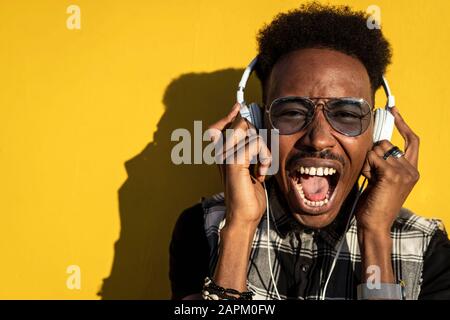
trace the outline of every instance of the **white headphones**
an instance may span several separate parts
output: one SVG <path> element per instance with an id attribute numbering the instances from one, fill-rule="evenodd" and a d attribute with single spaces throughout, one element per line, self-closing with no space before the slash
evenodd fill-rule
<path id="1" fill-rule="evenodd" d="M 390 111 L 391 108 L 395 106 L 395 99 L 390 90 L 387 81 L 383 75 L 382 80 L 382 85 L 387 97 L 385 108 L 376 108 L 375 113 L 374 128 L 373 139 L 374 143 L 381 140 L 390 140 L 394 129 L 394 117 Z M 257 61 L 256 56 L 245 69 L 238 86 L 237 94 L 237 102 L 241 104 L 240 115 L 254 125 L 257 130 L 264 127 L 262 116 L 262 108 L 256 103 L 251 103 L 247 105 L 244 98 L 244 91 L 248 80 L 252 72 Z M 357 203 L 366 183 L 366 177 L 361 185 L 354 202 L 347 222 L 344 234 L 339 242 L 338 247 L 324 285 L 321 290 L 320 299 L 325 301 L 326 291 L 333 271 L 345 240 L 345 235 L 351 224 L 353 217 L 353 213 Z M 269 235 L 270 227 L 270 221 L 269 204 L 267 190 L 264 181 L 263 184 L 266 201 L 267 237 L 267 251 L 270 274 L 277 298 L 281 300 L 277 287 L 273 272 L 270 251 L 270 239 Z"/>
<path id="2" fill-rule="evenodd" d="M 390 111 L 391 108 L 395 106 L 395 98 L 391 93 L 388 83 L 384 76 L 382 78 L 382 85 L 387 98 L 385 108 L 376 108 L 375 113 L 373 141 L 376 142 L 382 140 L 391 140 L 394 127 L 394 117 Z M 240 115 L 255 126 L 255 128 L 259 129 L 264 127 L 262 116 L 262 108 L 256 103 L 251 103 L 247 105 L 244 98 L 244 91 L 248 80 L 255 67 L 257 60 L 256 56 L 245 69 L 238 86 L 237 95 L 237 102 L 241 104 Z"/>

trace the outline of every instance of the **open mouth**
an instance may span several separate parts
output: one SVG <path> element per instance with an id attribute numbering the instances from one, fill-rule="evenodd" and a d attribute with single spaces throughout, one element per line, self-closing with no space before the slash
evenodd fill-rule
<path id="1" fill-rule="evenodd" d="M 304 163 L 298 164 L 292 167 L 289 171 L 289 178 L 292 189 L 295 190 L 295 196 L 302 210 L 307 213 L 317 214 L 326 212 L 330 208 L 335 197 L 335 193 L 341 174 L 341 167 L 333 163 L 321 163 L 317 162 L 313 164 Z"/>

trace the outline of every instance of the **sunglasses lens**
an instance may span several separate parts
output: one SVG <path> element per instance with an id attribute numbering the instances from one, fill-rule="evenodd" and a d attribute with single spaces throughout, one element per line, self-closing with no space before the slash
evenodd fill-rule
<path id="1" fill-rule="evenodd" d="M 314 112 L 314 106 L 307 100 L 299 98 L 281 98 L 274 101 L 270 110 L 270 119 L 274 128 L 278 129 L 280 134 L 285 135 L 292 134 L 301 130 L 310 120 Z"/>
<path id="2" fill-rule="evenodd" d="M 363 133 L 367 129 L 370 124 L 370 106 L 363 99 L 338 99 L 329 102 L 327 110 L 326 116 L 333 128 L 337 131 L 348 136 L 357 136 Z"/>
<path id="3" fill-rule="evenodd" d="M 329 101 L 325 110 L 325 115 L 333 129 L 347 136 L 357 136 L 363 133 L 367 129 L 370 124 L 370 106 L 364 99 L 348 98 L 343 99 L 337 99 Z M 274 128 L 278 129 L 281 135 L 287 135 L 295 133 L 303 129 L 312 120 L 314 113 L 314 106 L 313 101 L 299 97 L 289 97 L 275 100 L 272 104 L 270 110 L 270 120 Z"/>

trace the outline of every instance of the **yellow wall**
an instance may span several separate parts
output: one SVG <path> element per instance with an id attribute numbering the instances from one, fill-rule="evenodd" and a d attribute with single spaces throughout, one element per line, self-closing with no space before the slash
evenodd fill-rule
<path id="1" fill-rule="evenodd" d="M 173 224 L 181 210 L 205 195 L 221 190 L 214 167 L 195 166 L 182 168 L 170 165 L 170 133 L 177 127 L 193 128 L 193 120 L 204 118 L 208 122 L 226 113 L 233 102 L 235 87 L 242 68 L 256 54 L 255 32 L 278 12 L 298 6 L 299 1 L 276 0 L 182 1 L 31 0 L 27 1 L 1 1 L 0 6 L 0 282 L 0 298 L 19 298 L 96 299 L 105 277 L 104 297 L 165 298 L 169 296 L 168 277 L 168 243 Z M 360 1 L 332 1 L 338 3 L 349 3 L 362 10 L 372 3 L 380 6 L 384 31 L 394 46 L 394 59 L 388 76 L 402 114 L 421 137 L 420 166 L 421 180 L 405 205 L 420 214 L 439 217 L 450 225 L 450 206 L 448 201 L 450 121 L 450 93 L 448 87 L 450 29 L 448 1 L 366 0 Z M 66 29 L 67 7 L 76 3 L 81 9 L 81 30 Z M 77 264 L 81 271 L 81 290 L 68 290 L 66 267 Z M 258 91 L 254 82 L 251 90 L 256 97 Z M 403 145 L 397 134 L 393 142 Z M 121 240 L 114 246 L 122 230 Z"/>

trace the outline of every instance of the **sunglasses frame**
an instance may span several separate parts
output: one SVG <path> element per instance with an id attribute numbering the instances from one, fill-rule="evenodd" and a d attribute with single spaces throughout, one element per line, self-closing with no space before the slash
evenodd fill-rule
<path id="1" fill-rule="evenodd" d="M 300 129 L 288 134 L 282 134 L 280 131 L 280 135 L 290 135 L 299 132 L 307 127 L 313 120 L 318 108 L 318 106 L 322 105 L 323 112 L 325 117 L 332 128 L 337 132 L 346 136 L 351 137 L 356 137 L 364 133 L 368 128 L 370 124 L 362 131 L 358 135 L 353 135 L 340 131 L 335 128 L 330 120 L 326 111 L 330 111 L 329 104 L 338 101 L 344 100 L 348 100 L 357 101 L 362 104 L 366 104 L 369 108 L 369 111 L 361 116 L 366 117 L 369 113 L 371 118 L 373 118 L 373 107 L 366 100 L 362 98 L 350 97 L 313 97 L 291 96 L 287 96 L 281 97 L 275 99 L 270 103 L 269 108 L 265 107 L 265 112 L 268 114 L 269 122 L 272 128 L 279 130 L 273 124 L 271 113 L 271 110 L 274 104 L 282 100 L 289 100 L 300 99 L 306 101 L 309 105 L 314 106 L 314 111 L 308 122 L 306 120 L 305 123 Z M 322 100 L 317 103 L 313 100 Z"/>

